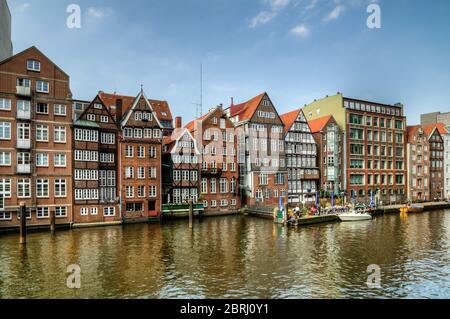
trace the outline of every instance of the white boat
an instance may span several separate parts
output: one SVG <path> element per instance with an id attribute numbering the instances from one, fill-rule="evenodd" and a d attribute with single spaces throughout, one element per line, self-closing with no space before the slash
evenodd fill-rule
<path id="1" fill-rule="evenodd" d="M 354 210 L 351 210 L 353 211 L 341 214 L 338 215 L 341 221 L 356 221 L 371 220 L 372 218 L 373 217 L 369 214 L 364 212 L 361 212 L 361 213 Z"/>

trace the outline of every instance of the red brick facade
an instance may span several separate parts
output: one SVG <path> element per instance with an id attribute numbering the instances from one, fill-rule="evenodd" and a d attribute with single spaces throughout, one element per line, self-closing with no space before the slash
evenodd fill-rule
<path id="1" fill-rule="evenodd" d="M 50 213 L 55 212 L 57 224 L 70 224 L 72 220 L 72 149 L 71 122 L 72 112 L 69 76 L 35 47 L 26 50 L 0 62 L 0 193 L 5 197 L 4 210 L 0 212 L 0 227 L 19 226 L 18 211 L 20 203 L 26 203 L 30 219 L 26 222 L 30 225 L 50 225 Z"/>
<path id="2" fill-rule="evenodd" d="M 221 106 L 217 106 L 202 117 L 186 125 L 198 143 L 202 156 L 201 163 L 200 186 L 200 195 L 199 202 L 204 204 L 205 211 L 213 211 L 236 210 L 240 208 L 240 199 L 238 185 L 238 179 L 239 175 L 237 159 L 236 143 L 237 141 L 233 123 L 226 117 Z"/>

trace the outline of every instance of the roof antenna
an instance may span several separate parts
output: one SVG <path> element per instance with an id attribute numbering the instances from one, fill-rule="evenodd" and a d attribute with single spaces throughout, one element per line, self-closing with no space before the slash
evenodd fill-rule
<path id="1" fill-rule="evenodd" d="M 197 104 L 197 109 L 196 114 L 197 112 L 197 117 L 201 117 L 203 114 L 203 66 L 201 62 L 200 67 L 200 101 L 198 105 Z"/>
<path id="2" fill-rule="evenodd" d="M 141 92 L 143 92 L 143 84 L 141 84 Z"/>

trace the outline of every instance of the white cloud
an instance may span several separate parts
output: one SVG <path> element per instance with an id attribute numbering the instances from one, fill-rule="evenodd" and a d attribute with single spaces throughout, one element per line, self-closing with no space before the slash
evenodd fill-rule
<path id="1" fill-rule="evenodd" d="M 257 27 L 261 25 L 269 23 L 269 22 L 277 16 L 277 13 L 273 11 L 261 11 L 254 17 L 250 20 L 250 27 L 253 28 Z"/>
<path id="2" fill-rule="evenodd" d="M 29 3 L 24 3 L 20 5 L 17 8 L 18 11 L 20 12 L 24 12 L 30 8 L 31 6 L 31 4 Z"/>
<path id="3" fill-rule="evenodd" d="M 335 20 L 337 20 L 344 11 L 346 7 L 339 5 L 335 7 L 324 19 L 325 22 L 329 22 Z"/>
<path id="4" fill-rule="evenodd" d="M 110 8 L 101 8 L 89 7 L 87 10 L 87 12 L 88 16 L 95 19 L 99 19 L 99 20 L 112 15 L 113 14 L 113 10 Z"/>
<path id="5" fill-rule="evenodd" d="M 271 8 L 275 10 L 283 8 L 290 4 L 291 0 L 266 0 L 269 4 Z"/>
<path id="6" fill-rule="evenodd" d="M 307 38 L 308 37 L 310 33 L 310 29 L 305 25 L 303 24 L 301 24 L 291 29 L 291 33 L 295 35 L 296 36 L 303 38 Z"/>

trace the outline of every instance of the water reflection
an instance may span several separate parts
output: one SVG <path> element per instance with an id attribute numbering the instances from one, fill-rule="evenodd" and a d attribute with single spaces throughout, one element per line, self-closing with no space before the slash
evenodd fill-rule
<path id="1" fill-rule="evenodd" d="M 450 247 L 450 210 L 406 216 L 388 215 L 370 221 L 354 223 L 338 223 L 295 228 L 285 228 L 275 225 L 271 221 L 238 216 L 206 219 L 196 222 L 192 231 L 184 220 L 162 225 L 136 225 L 57 232 L 53 235 L 49 233 L 29 234 L 27 247 L 19 246 L 17 235 L 0 236 L 0 298 L 53 298 L 301 298 L 342 298 L 395 297 L 450 298 Z M 382 289 L 367 289 L 367 265 L 378 264 L 382 272 Z M 66 288 L 67 268 L 71 263 L 81 266 L 81 290 Z"/>

